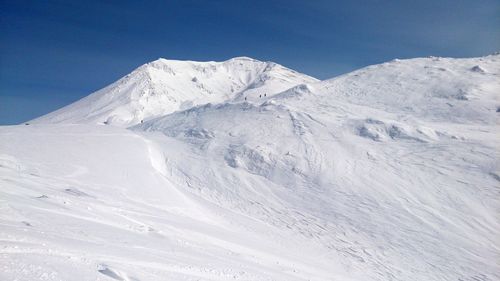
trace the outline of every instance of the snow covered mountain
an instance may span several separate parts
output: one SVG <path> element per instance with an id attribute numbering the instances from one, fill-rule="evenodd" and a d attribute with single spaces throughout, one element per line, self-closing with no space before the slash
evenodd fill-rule
<path id="1" fill-rule="evenodd" d="M 259 95 L 271 95 L 285 90 L 298 84 L 316 82 L 316 79 L 271 62 L 263 62 L 245 57 L 240 57 L 221 62 L 205 62 L 181 61 L 160 59 L 141 66 L 130 74 L 110 85 L 68 106 L 30 122 L 35 123 L 70 123 L 111 124 L 124 127 L 130 126 L 155 117 L 162 116 L 180 109 L 185 109 L 199 104 L 216 103 L 232 99 L 241 100 L 245 98 L 254 98 Z"/>
<path id="2" fill-rule="evenodd" d="M 107 94 L 118 89 L 118 82 L 74 104 L 39 119 L 35 125 L 0 127 L 0 178 L 1 182 L 0 249 L 0 279 L 41 280 L 417 280 L 500 280 L 498 260 L 500 255 L 498 211 L 500 207 L 499 133 L 500 89 L 500 55 L 469 59 L 427 58 L 394 61 L 368 67 L 325 81 L 318 81 L 274 64 L 239 58 L 221 63 L 205 63 L 215 67 L 213 76 L 195 75 L 213 94 L 204 94 L 195 87 L 190 93 L 170 89 L 191 89 L 193 62 L 154 61 L 162 73 L 172 68 L 181 81 L 177 86 L 173 73 L 164 89 L 179 95 L 175 106 L 164 112 L 150 103 L 144 116 L 131 114 L 142 98 L 129 100 L 129 93 L 141 93 L 146 82 L 135 75 L 148 64 L 123 79 L 129 85 L 124 95 Z M 230 64 L 231 75 L 226 75 L 224 64 Z M 103 119 L 116 126 L 101 126 Z"/>
<path id="3" fill-rule="evenodd" d="M 180 178 L 170 177 L 182 186 L 186 175 L 190 175 L 190 187 L 208 195 L 217 203 L 303 235 L 324 246 L 324 258 L 329 257 L 333 263 L 356 268 L 348 276 L 357 271 L 367 271 L 364 280 L 456 280 L 486 276 L 492 279 L 499 268 L 483 258 L 497 256 L 499 252 L 495 241 L 500 226 L 494 215 L 499 206 L 498 187 L 498 112 L 500 85 L 500 66 L 499 55 L 477 59 L 441 59 L 433 58 L 397 61 L 370 67 L 327 81 L 292 88 L 261 103 L 229 103 L 197 107 L 155 119 L 135 127 L 136 131 L 161 132 L 170 138 L 162 147 L 189 147 L 172 152 L 168 149 L 163 152 L 168 161 L 164 170 L 180 169 Z M 198 161 L 185 161 L 194 150 Z"/>
<path id="4" fill-rule="evenodd" d="M 436 57 L 405 60 L 397 60 L 377 65 L 370 66 L 339 77 L 324 81 L 319 83 L 318 90 L 326 95 L 330 94 L 335 95 L 335 99 L 353 104 L 366 106 L 388 112 L 403 115 L 408 115 L 426 120 L 489 124 L 493 124 L 498 117 L 497 111 L 499 104 L 499 54 L 479 58 L 466 59 L 440 58 Z"/>

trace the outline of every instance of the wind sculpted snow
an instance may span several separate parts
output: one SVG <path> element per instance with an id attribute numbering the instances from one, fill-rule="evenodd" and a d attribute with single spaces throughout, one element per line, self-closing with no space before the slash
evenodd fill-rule
<path id="1" fill-rule="evenodd" d="M 196 101 L 161 113 L 158 109 L 143 123 L 132 121 L 93 125 L 99 119 L 70 119 L 84 124 L 41 124 L 0 128 L 0 163 L 2 210 L 0 235 L 2 239 L 0 279 L 96 280 L 496 280 L 500 278 L 498 260 L 500 255 L 498 211 L 500 207 L 499 189 L 498 113 L 500 85 L 499 55 L 468 59 L 428 58 L 395 61 L 365 68 L 324 82 L 305 78 L 286 87 L 268 86 L 269 82 L 257 83 L 252 75 L 240 90 L 232 92 L 229 85 L 219 85 L 216 100 Z M 60 123 L 61 110 L 38 122 Z M 68 106 L 62 115 L 77 116 L 84 108 L 80 102 L 75 113 Z M 159 62 L 172 68 L 185 62 Z M 96 107 L 90 98 L 87 109 L 93 113 Z M 196 82 L 205 83 L 200 75 Z M 135 125 L 127 129 L 123 124 Z"/>

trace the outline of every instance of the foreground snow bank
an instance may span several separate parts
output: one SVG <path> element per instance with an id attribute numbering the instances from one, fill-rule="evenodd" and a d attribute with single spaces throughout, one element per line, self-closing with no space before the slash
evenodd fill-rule
<path id="1" fill-rule="evenodd" d="M 155 169 L 166 165 L 155 161 L 159 157 L 164 160 L 162 155 L 151 142 L 127 130 L 107 126 L 59 125 L 6 126 L 0 129 L 0 172 L 1 178 L 0 247 L 0 280 L 245 280 L 327 280 L 340 272 L 325 263 L 316 263 L 317 252 L 303 240 L 291 238 L 281 230 L 216 205 L 190 193 L 182 186 L 175 185 L 167 175 L 169 171 Z"/>

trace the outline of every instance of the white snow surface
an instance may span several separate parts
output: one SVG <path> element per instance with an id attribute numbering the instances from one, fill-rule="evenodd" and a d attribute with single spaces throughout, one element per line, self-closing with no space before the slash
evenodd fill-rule
<path id="1" fill-rule="evenodd" d="M 317 82 L 315 78 L 297 72 L 272 62 L 263 62 L 245 57 L 238 57 L 222 62 L 200 62 L 159 59 L 141 66 L 128 75 L 114 83 L 74 103 L 54 112 L 31 121 L 33 123 L 71 123 L 110 124 L 117 126 L 126 127 L 140 123 L 141 121 L 164 115 L 182 109 L 186 109 L 196 105 L 212 102 L 217 103 L 232 99 L 241 99 L 280 92 L 299 84 Z"/>
<path id="2" fill-rule="evenodd" d="M 247 58 L 238 58 L 220 63 L 202 63 L 159 60 L 141 67 L 116 83 L 74 104 L 24 125 L 0 127 L 0 280 L 432 280 L 491 281 L 500 279 L 500 221 L 499 117 L 500 113 L 500 55 L 460 59 L 433 57 L 393 61 L 364 68 L 330 80 L 319 81 L 272 63 L 263 63 Z M 191 84 L 193 75 L 210 93 L 205 93 Z"/>

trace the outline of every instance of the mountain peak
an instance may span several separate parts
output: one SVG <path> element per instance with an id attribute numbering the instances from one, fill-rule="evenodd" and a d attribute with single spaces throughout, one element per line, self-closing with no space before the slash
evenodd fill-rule
<path id="1" fill-rule="evenodd" d="M 262 63 L 262 61 L 250 57 L 244 56 L 237 56 L 239 57 L 235 57 L 222 61 L 203 61 L 185 60 L 171 59 L 163 58 L 161 57 L 155 60 L 146 63 L 146 65 L 153 64 L 159 64 L 164 63 L 162 64 L 177 63 L 186 63 L 203 64 L 224 63 L 237 61 L 240 62 L 248 61 L 246 62 L 258 62 Z"/>
<path id="2" fill-rule="evenodd" d="M 110 124 L 122 127 L 128 127 L 150 119 L 198 105 L 208 103 L 217 103 L 245 99 L 258 101 L 261 95 L 271 96 L 300 84 L 312 83 L 319 80 L 271 62 L 264 62 L 247 57 L 237 57 L 220 62 L 213 61 L 204 62 L 173 60 L 160 58 L 141 66 L 116 82 L 66 107 L 31 121 L 35 123 L 81 123 Z"/>

